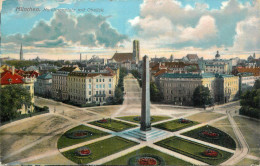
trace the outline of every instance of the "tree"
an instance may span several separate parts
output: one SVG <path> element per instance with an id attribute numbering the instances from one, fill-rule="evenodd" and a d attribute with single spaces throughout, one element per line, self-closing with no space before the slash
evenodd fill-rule
<path id="1" fill-rule="evenodd" d="M 31 102 L 31 96 L 28 90 L 22 86 L 20 85 L 8 85 L 1 89 L 0 97 L 1 101 L 0 100 L 1 108 L 0 115 L 1 121 L 8 121 L 8 120 L 16 118 L 19 114 L 16 110 L 21 109 L 23 105 L 30 107 L 32 103 Z"/>
<path id="2" fill-rule="evenodd" d="M 260 79 L 256 80 L 254 85 L 254 89 L 260 89 Z"/>
<path id="3" fill-rule="evenodd" d="M 194 106 L 203 106 L 213 104 L 212 102 L 213 100 L 210 94 L 210 91 L 208 87 L 203 87 L 205 86 L 201 85 L 197 87 L 194 91 L 193 96 L 193 100 Z"/>
<path id="4" fill-rule="evenodd" d="M 138 79 L 142 78 L 141 77 L 141 74 L 136 70 L 132 70 L 131 72 L 134 77 Z"/>
<path id="5" fill-rule="evenodd" d="M 117 86 L 115 90 L 114 103 L 118 104 L 122 104 L 123 102 L 123 94 L 124 96 L 123 92 L 119 86 Z"/>
<path id="6" fill-rule="evenodd" d="M 158 102 L 162 101 L 163 97 L 162 93 L 160 91 L 157 87 L 155 83 L 156 82 L 150 82 L 150 100 L 153 102 Z"/>

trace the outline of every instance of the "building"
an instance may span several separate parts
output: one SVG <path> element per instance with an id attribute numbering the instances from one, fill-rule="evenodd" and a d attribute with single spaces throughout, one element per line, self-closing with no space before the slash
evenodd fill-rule
<path id="1" fill-rule="evenodd" d="M 35 89 L 35 94 L 41 96 L 49 98 L 51 97 L 52 85 L 52 75 L 51 73 L 47 73 L 42 75 L 38 77 L 37 76 L 37 80 L 34 85 Z"/>
<path id="2" fill-rule="evenodd" d="M 157 82 L 158 86 L 163 94 L 165 103 L 170 103 L 176 105 L 193 105 L 192 97 L 195 89 L 199 86 L 202 85 L 209 88 L 211 95 L 215 102 L 220 103 L 224 103 L 235 100 L 238 94 L 239 90 L 239 81 L 237 76 L 220 74 L 204 73 L 195 74 L 193 73 L 165 73 L 158 77 L 158 81 Z"/>
<path id="3" fill-rule="evenodd" d="M 239 94 L 239 78 L 238 76 L 222 74 L 216 74 L 215 89 L 215 96 L 214 98 L 215 102 L 220 103 L 225 103 L 236 100 L 238 98 Z"/>
<path id="4" fill-rule="evenodd" d="M 133 43 L 133 52 L 129 53 L 118 53 L 116 52 L 113 56 L 111 60 L 109 60 L 110 64 L 112 62 L 120 63 L 129 62 L 133 64 L 137 64 L 139 63 L 140 53 L 140 47 L 139 42 L 138 40 L 134 40 Z"/>
<path id="5" fill-rule="evenodd" d="M 246 73 L 240 73 L 238 74 L 239 78 L 239 89 L 240 95 L 247 90 L 248 90 L 252 89 L 254 85 L 256 80 L 260 79 L 260 75 L 258 76 L 254 76 L 254 74 L 252 73 L 248 73 L 244 72 Z"/>
<path id="6" fill-rule="evenodd" d="M 194 63 L 196 63 L 199 59 L 197 55 L 198 54 L 187 54 L 186 56 L 188 61 Z"/>
<path id="7" fill-rule="evenodd" d="M 74 71 L 76 72 L 71 72 L 68 77 L 68 87 L 69 101 L 78 104 L 98 103 L 102 104 L 106 102 L 109 98 L 114 96 L 115 90 L 115 88 L 117 84 L 117 78 L 116 74 L 110 72 L 102 73 L 90 73 L 79 71 Z"/>
<path id="8" fill-rule="evenodd" d="M 192 99 L 194 91 L 198 86 L 202 85 L 209 88 L 212 96 L 214 96 L 214 86 L 215 76 L 214 74 L 206 73 L 201 74 L 183 73 L 166 73 L 159 77 L 159 81 L 158 81 L 161 92 L 162 91 L 164 98 L 164 102 L 166 103 L 170 103 L 176 105 L 193 105 L 193 103 Z"/>
<path id="9" fill-rule="evenodd" d="M 68 94 L 67 79 L 69 74 L 74 71 L 80 71 L 80 69 L 78 67 L 74 66 L 65 66 L 67 67 L 63 67 L 54 73 L 52 73 L 52 97 L 57 100 L 64 101 L 68 100 L 69 98 Z"/>
<path id="10" fill-rule="evenodd" d="M 21 43 L 20 52 L 20 60 L 24 60 L 23 56 L 23 52 L 22 45 Z"/>
<path id="11" fill-rule="evenodd" d="M 31 101 L 32 105 L 30 106 L 23 105 L 21 109 L 17 111 L 21 112 L 21 114 L 25 114 L 27 113 L 34 112 L 34 80 L 33 78 L 29 78 L 23 77 L 15 72 L 15 68 L 13 67 L 12 66 L 11 70 L 4 70 L 1 74 L 1 88 L 6 87 L 4 86 L 15 85 L 20 85 L 26 88 L 29 92 L 31 96 Z"/>

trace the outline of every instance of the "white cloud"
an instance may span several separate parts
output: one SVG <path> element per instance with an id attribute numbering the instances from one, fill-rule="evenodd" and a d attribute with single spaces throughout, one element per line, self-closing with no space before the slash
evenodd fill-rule
<path id="1" fill-rule="evenodd" d="M 234 50 L 256 50 L 260 51 L 260 18 L 258 17 L 252 16 L 254 17 L 251 17 L 246 20 L 242 21 L 237 24 L 236 31 L 237 35 L 236 33 L 234 44 Z"/>
<path id="2" fill-rule="evenodd" d="M 202 16 L 199 21 L 196 27 L 195 28 L 189 27 L 183 29 L 181 35 L 180 33 L 180 38 L 182 42 L 187 41 L 194 41 L 198 42 L 202 40 L 204 40 L 208 38 L 216 37 L 217 31 L 217 29 L 215 23 L 215 19 L 211 16 Z"/>

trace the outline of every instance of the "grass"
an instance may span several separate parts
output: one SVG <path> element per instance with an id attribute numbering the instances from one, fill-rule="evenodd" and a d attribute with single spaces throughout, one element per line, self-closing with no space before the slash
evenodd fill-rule
<path id="1" fill-rule="evenodd" d="M 86 146 L 90 149 L 91 153 L 89 156 L 83 157 L 79 157 L 75 155 L 75 151 L 77 148 L 62 153 L 63 155 L 72 161 L 79 164 L 86 164 L 105 157 L 121 151 L 133 146 L 137 145 L 138 143 L 132 141 L 116 136 L 114 137 L 113 137 L 100 141 L 87 145 Z"/>
<path id="2" fill-rule="evenodd" d="M 158 156 L 164 160 L 165 161 L 165 165 L 179 165 L 177 166 L 184 165 L 192 165 L 192 164 L 177 158 L 161 152 L 152 148 L 148 147 L 145 147 L 130 153 L 126 155 L 113 160 L 106 163 L 103 165 L 128 165 L 128 162 L 129 158 L 130 158 L 137 155 L 146 154 L 152 154 Z"/>
<path id="3" fill-rule="evenodd" d="M 151 116 L 151 123 L 153 123 L 164 120 L 169 119 L 172 117 L 164 116 Z M 138 123 L 139 125 L 140 121 L 136 121 L 134 118 L 139 116 L 125 116 L 123 117 L 118 117 L 116 118 L 120 119 L 136 123 Z"/>
<path id="4" fill-rule="evenodd" d="M 183 135 L 197 139 L 214 144 L 226 147 L 226 148 L 235 149 L 236 149 L 236 143 L 233 139 L 232 137 L 218 129 L 211 126 L 205 126 L 198 128 L 184 133 L 181 135 Z M 200 133 L 204 131 L 206 131 L 215 132 L 219 134 L 220 134 L 219 139 L 212 139 L 205 137 L 201 136 L 201 134 Z"/>
<path id="5" fill-rule="evenodd" d="M 106 123 L 100 123 L 96 121 L 91 122 L 88 124 L 90 124 L 101 127 L 117 132 L 118 132 L 131 128 L 138 126 L 136 125 L 135 125 L 124 122 L 112 119 L 111 118 L 111 122 L 110 123 L 110 119 L 107 119 L 108 122 Z"/>
<path id="6" fill-rule="evenodd" d="M 78 126 L 73 128 L 69 130 L 60 137 L 58 141 L 57 145 L 59 149 L 66 147 L 83 142 L 95 139 L 103 136 L 108 135 L 108 133 L 95 129 L 89 127 L 84 125 L 80 125 Z M 66 134 L 73 131 L 77 131 L 78 130 L 86 130 L 92 132 L 93 135 L 92 136 L 80 139 L 73 139 L 66 137 Z"/>
<path id="7" fill-rule="evenodd" d="M 154 127 L 165 130 L 172 132 L 180 130 L 188 127 L 193 126 L 200 123 L 193 121 L 193 123 L 179 123 L 179 119 L 177 119 L 175 120 L 166 122 L 154 125 L 152 126 Z"/>
<path id="8" fill-rule="evenodd" d="M 195 114 L 187 117 L 187 119 L 188 119 L 199 122 L 200 123 L 209 122 L 207 121 L 213 120 L 224 116 L 226 115 L 214 112 L 202 112 Z"/>
<path id="9" fill-rule="evenodd" d="M 237 165 L 244 166 L 248 165 L 246 166 L 252 166 L 250 165 L 254 166 L 255 164 L 255 166 L 260 164 L 260 161 L 250 159 L 244 158 L 243 160 L 236 164 Z"/>
<path id="10" fill-rule="evenodd" d="M 156 143 L 155 144 L 163 147 L 168 149 L 182 154 L 198 160 L 206 163 L 212 165 L 217 165 L 225 161 L 233 155 L 231 153 L 220 150 L 204 145 L 177 137 L 171 137 L 164 140 L 160 141 Z M 218 156 L 216 157 L 207 157 L 203 155 L 203 152 L 208 149 L 214 150 L 218 152 Z"/>

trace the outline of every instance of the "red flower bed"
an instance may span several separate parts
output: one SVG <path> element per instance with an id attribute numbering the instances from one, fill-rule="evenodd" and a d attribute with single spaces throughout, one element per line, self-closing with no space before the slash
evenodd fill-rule
<path id="1" fill-rule="evenodd" d="M 138 164 L 141 165 L 156 165 L 157 164 L 157 160 L 153 158 L 148 158 L 144 157 L 146 158 L 141 158 L 138 160 Z"/>
<path id="2" fill-rule="evenodd" d="M 213 150 L 208 150 L 204 151 L 204 153 L 205 156 L 213 157 L 217 157 L 218 156 L 218 152 L 217 152 Z"/>
<path id="3" fill-rule="evenodd" d="M 74 135 L 75 137 L 79 137 L 87 135 L 87 133 L 85 132 L 78 132 L 74 133 Z"/>
<path id="4" fill-rule="evenodd" d="M 80 155 L 87 155 L 91 153 L 89 149 L 84 149 L 80 151 L 79 150 Z"/>
<path id="5" fill-rule="evenodd" d="M 205 131 L 203 132 L 202 133 L 202 134 L 210 137 L 218 137 L 220 135 L 217 133 Z"/>
<path id="6" fill-rule="evenodd" d="M 181 119 L 183 118 L 179 119 L 179 122 L 182 123 L 188 123 L 192 122 L 192 121 L 185 119 Z"/>
<path id="7" fill-rule="evenodd" d="M 100 123 L 107 123 L 109 121 L 107 119 L 103 119 L 98 121 Z"/>

